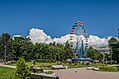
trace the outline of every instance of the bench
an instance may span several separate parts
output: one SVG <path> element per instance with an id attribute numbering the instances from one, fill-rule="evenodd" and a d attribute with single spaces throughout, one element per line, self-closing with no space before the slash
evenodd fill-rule
<path id="1" fill-rule="evenodd" d="M 99 69 L 100 68 L 91 67 L 87 67 L 87 70 L 91 70 L 98 71 Z"/>
<path id="2" fill-rule="evenodd" d="M 57 76 L 52 75 L 43 73 L 39 73 L 41 74 L 31 74 L 31 77 L 29 78 L 34 79 L 59 79 L 59 77 Z"/>
<path id="3" fill-rule="evenodd" d="M 30 69 L 33 73 L 40 73 L 38 72 L 44 73 L 43 69 L 39 68 L 35 68 L 31 66 Z"/>
<path id="4" fill-rule="evenodd" d="M 67 66 L 59 65 L 52 65 L 52 69 L 67 69 Z"/>
<path id="5" fill-rule="evenodd" d="M 87 70 L 93 70 L 94 67 L 87 67 Z"/>
<path id="6" fill-rule="evenodd" d="M 93 68 L 94 71 L 99 71 L 99 68 Z"/>

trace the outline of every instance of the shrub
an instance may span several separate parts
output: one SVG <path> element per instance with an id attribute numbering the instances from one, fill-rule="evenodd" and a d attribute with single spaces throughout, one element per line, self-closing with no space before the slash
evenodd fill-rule
<path id="1" fill-rule="evenodd" d="M 118 68 L 114 66 L 102 66 L 98 68 L 102 71 L 103 71 L 116 72 L 118 71 Z"/>
<path id="2" fill-rule="evenodd" d="M 33 61 L 33 65 L 36 65 L 36 61 L 34 59 Z"/>
<path id="3" fill-rule="evenodd" d="M 37 59 L 36 61 L 40 63 L 48 63 L 52 61 L 48 59 L 47 59 Z"/>
<path id="4" fill-rule="evenodd" d="M 53 74 L 55 72 L 51 71 L 49 71 L 44 73 L 48 74 Z"/>
<path id="5" fill-rule="evenodd" d="M 16 66 L 15 79 L 30 79 L 30 75 L 31 75 L 29 68 L 26 64 L 24 58 L 20 58 L 17 62 Z"/>
<path id="6" fill-rule="evenodd" d="M 116 66 L 118 70 L 119 72 L 119 66 Z"/>

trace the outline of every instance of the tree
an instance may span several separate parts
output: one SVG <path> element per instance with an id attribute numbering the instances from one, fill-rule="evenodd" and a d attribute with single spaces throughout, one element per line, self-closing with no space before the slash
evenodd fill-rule
<path id="1" fill-rule="evenodd" d="M 32 58 L 31 55 L 32 51 L 33 53 L 33 48 L 34 44 L 30 42 L 28 38 L 20 37 L 14 37 L 12 41 L 12 52 L 14 56 L 14 57 L 16 60 L 20 57 L 23 57 L 23 55 L 25 59 Z"/>
<path id="2" fill-rule="evenodd" d="M 15 60 L 19 60 L 17 59 L 22 56 L 22 52 L 20 51 L 21 49 L 22 44 L 23 46 L 23 38 L 21 37 L 14 37 L 12 41 L 12 50 Z"/>
<path id="3" fill-rule="evenodd" d="M 113 60 L 117 61 L 118 64 L 119 62 L 119 40 L 115 39 L 117 38 L 112 38 L 108 41 L 108 45 L 111 51 L 112 57 Z"/>
<path id="4" fill-rule="evenodd" d="M 7 57 L 9 54 L 11 45 L 10 47 L 11 43 L 10 35 L 7 33 L 2 33 L 2 36 L 0 38 L 0 45 L 2 53 L 1 53 L 3 56 L 3 63 L 6 64 Z M 8 56 L 8 58 L 9 58 L 9 57 Z"/>
<path id="5" fill-rule="evenodd" d="M 23 54 L 21 55 L 26 59 L 24 60 L 32 59 L 34 47 L 34 44 L 30 42 L 26 42 L 28 41 L 24 42 L 20 48 L 21 50 L 19 51 Z"/>
<path id="6" fill-rule="evenodd" d="M 26 64 L 24 58 L 19 58 L 19 60 L 17 62 L 16 66 L 15 79 L 30 79 L 30 75 L 31 75 L 29 68 Z"/>
<path id="7" fill-rule="evenodd" d="M 6 59 L 10 58 L 10 55 L 14 60 L 18 60 L 20 57 L 24 57 L 26 59 L 24 60 L 34 59 L 32 60 L 37 59 L 42 59 L 47 60 L 45 59 L 52 61 L 64 61 L 64 60 L 72 58 L 73 54 L 73 51 L 72 51 L 70 46 L 68 42 L 68 41 L 64 44 L 57 43 L 55 42 L 47 44 L 43 43 L 39 43 L 33 44 L 30 40 L 29 38 L 21 37 L 15 37 L 12 39 L 11 39 L 9 34 L 5 33 L 4 32 L 0 38 L 0 59 L 4 60 L 5 64 L 6 63 Z"/>
<path id="8" fill-rule="evenodd" d="M 87 56 L 95 60 L 99 60 L 101 56 L 101 53 L 95 49 L 94 50 L 91 46 L 88 50 L 87 48 Z"/>
<path id="9" fill-rule="evenodd" d="M 65 59 L 71 59 L 73 56 L 73 52 L 71 48 L 69 43 L 67 42 L 69 41 L 67 41 L 64 46 L 65 54 Z"/>
<path id="10" fill-rule="evenodd" d="M 1 36 L 0 39 L 0 59 L 3 60 L 4 58 L 4 47 L 1 41 Z"/>

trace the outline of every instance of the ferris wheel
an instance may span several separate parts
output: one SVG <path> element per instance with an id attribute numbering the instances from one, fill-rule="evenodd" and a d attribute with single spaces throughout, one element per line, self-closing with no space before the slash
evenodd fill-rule
<path id="1" fill-rule="evenodd" d="M 70 45 L 72 49 L 74 52 L 74 56 L 73 60 L 91 60 L 91 59 L 87 57 L 86 50 L 88 47 L 88 36 L 87 31 L 85 27 L 82 22 L 78 21 L 72 26 L 72 28 L 70 32 Z"/>

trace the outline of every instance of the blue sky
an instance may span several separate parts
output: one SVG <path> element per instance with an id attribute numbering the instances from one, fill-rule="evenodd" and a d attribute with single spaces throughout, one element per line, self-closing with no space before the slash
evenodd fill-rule
<path id="1" fill-rule="evenodd" d="M 86 27 L 89 35 L 91 34 L 96 35 L 100 37 L 117 36 L 118 36 L 117 29 L 118 27 L 119 29 L 119 0 L 0 0 L 0 34 L 4 33 L 2 32 L 6 32 L 8 33 L 12 36 L 18 34 L 19 34 L 23 36 L 27 36 L 29 34 L 29 30 L 32 28 L 36 28 L 43 29 L 45 33 L 46 33 L 52 37 L 59 37 L 63 35 L 65 35 L 69 33 L 72 26 L 78 20 L 83 22 L 83 23 Z"/>

